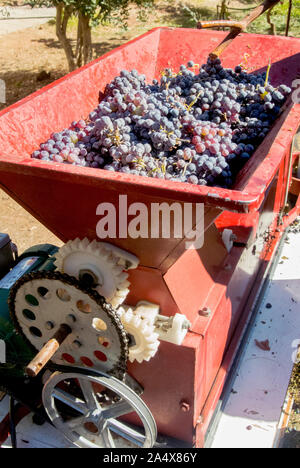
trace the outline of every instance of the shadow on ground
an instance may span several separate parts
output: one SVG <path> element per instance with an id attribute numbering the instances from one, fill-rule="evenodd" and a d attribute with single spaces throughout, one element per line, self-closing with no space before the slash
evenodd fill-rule
<path id="1" fill-rule="evenodd" d="M 50 77 L 41 81 L 36 80 L 41 72 L 29 72 L 26 70 L 20 70 L 16 71 L 11 71 L 3 73 L 0 72 L 0 79 L 4 80 L 6 84 L 6 103 L 0 103 L 0 110 L 4 109 L 8 106 L 22 99 L 41 88 L 49 84 L 65 75 L 67 71 L 50 70 Z"/>

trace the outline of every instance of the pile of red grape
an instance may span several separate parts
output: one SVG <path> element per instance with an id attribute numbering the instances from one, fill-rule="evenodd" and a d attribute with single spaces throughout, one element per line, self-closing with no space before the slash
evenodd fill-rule
<path id="1" fill-rule="evenodd" d="M 235 70 L 223 68 L 219 59 L 208 59 L 208 63 L 199 68 L 192 62 L 181 66 L 179 72 L 175 73 L 170 69 L 164 69 L 160 82 L 154 80 L 152 84 L 147 84 L 144 75 L 140 75 L 136 70 L 124 71 L 107 86 L 102 100 L 86 121 L 73 122 L 70 128 L 58 133 L 53 133 L 48 141 L 40 145 L 40 149 L 31 154 L 33 158 L 56 162 L 83 166 L 200 185 L 218 186 L 228 188 L 232 187 L 236 176 L 266 136 L 277 117 L 291 89 L 284 85 L 275 88 L 267 82 L 266 73 L 260 74 L 247 73 L 238 65 Z"/>

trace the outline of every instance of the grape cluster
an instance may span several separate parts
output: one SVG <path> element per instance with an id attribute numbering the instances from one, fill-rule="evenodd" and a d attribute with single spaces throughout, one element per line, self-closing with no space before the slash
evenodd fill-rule
<path id="1" fill-rule="evenodd" d="M 145 77 L 134 70 L 130 72 L 125 70 L 106 86 L 103 98 L 98 107 L 91 112 L 87 120 L 80 120 L 71 124 L 70 128 L 58 133 L 53 133 L 48 141 L 40 145 L 40 149 L 31 154 L 33 158 L 56 162 L 83 166 L 200 185 L 218 186 L 228 188 L 232 187 L 237 174 L 252 155 L 268 133 L 291 89 L 284 85 L 274 88 L 266 78 L 266 73 L 258 74 L 246 73 L 240 65 L 233 69 L 223 68 L 220 59 L 210 59 L 200 68 L 191 61 L 186 65 L 182 65 L 176 74 L 169 67 L 163 71 L 160 81 L 156 80 L 147 85 Z"/>

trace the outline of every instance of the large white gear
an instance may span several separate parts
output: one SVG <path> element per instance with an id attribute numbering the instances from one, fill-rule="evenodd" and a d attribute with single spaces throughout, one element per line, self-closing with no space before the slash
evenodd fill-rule
<path id="1" fill-rule="evenodd" d="M 123 303 L 129 292 L 128 274 L 124 269 L 136 268 L 138 264 L 138 259 L 132 255 L 117 248 L 109 244 L 102 242 L 76 239 L 66 243 L 55 255 L 55 264 L 58 271 L 80 279 L 81 272 L 87 272 L 95 278 L 95 285 L 94 289 L 101 295 L 114 307 L 116 307 Z"/>
<path id="2" fill-rule="evenodd" d="M 132 362 L 136 361 L 140 363 L 144 361 L 148 361 L 155 356 L 159 346 L 159 335 L 155 331 L 154 323 L 141 315 L 138 309 L 136 310 L 126 306 L 118 308 L 118 312 L 122 323 L 127 333 L 133 336 L 135 343 L 131 346 L 129 346 L 129 361 Z"/>

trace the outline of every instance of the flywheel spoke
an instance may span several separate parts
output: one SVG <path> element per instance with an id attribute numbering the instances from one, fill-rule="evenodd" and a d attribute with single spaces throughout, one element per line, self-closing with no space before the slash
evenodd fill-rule
<path id="1" fill-rule="evenodd" d="M 145 441 L 145 436 L 141 434 L 141 433 L 127 425 L 126 424 L 114 419 L 110 419 L 107 423 L 110 430 L 129 441 L 139 446 L 143 446 L 143 445 Z"/>
<path id="2" fill-rule="evenodd" d="M 93 389 L 92 384 L 89 380 L 83 379 L 79 379 L 79 384 L 81 389 L 88 408 L 89 410 L 95 409 L 99 407 L 96 396 Z"/>
<path id="3" fill-rule="evenodd" d="M 110 429 L 106 427 L 102 433 L 102 435 L 104 442 L 104 446 L 107 447 L 112 448 L 116 448 L 115 442 L 111 433 Z"/>
<path id="4" fill-rule="evenodd" d="M 61 389 L 55 388 L 53 391 L 53 397 L 82 414 L 86 414 L 87 413 L 88 409 L 84 401 L 68 393 Z"/>
<path id="5" fill-rule="evenodd" d="M 108 407 L 106 407 L 102 410 L 101 415 L 104 419 L 106 419 L 117 418 L 121 416 L 132 412 L 133 410 L 130 404 L 126 401 L 122 400 L 122 401 L 112 404 Z"/>

